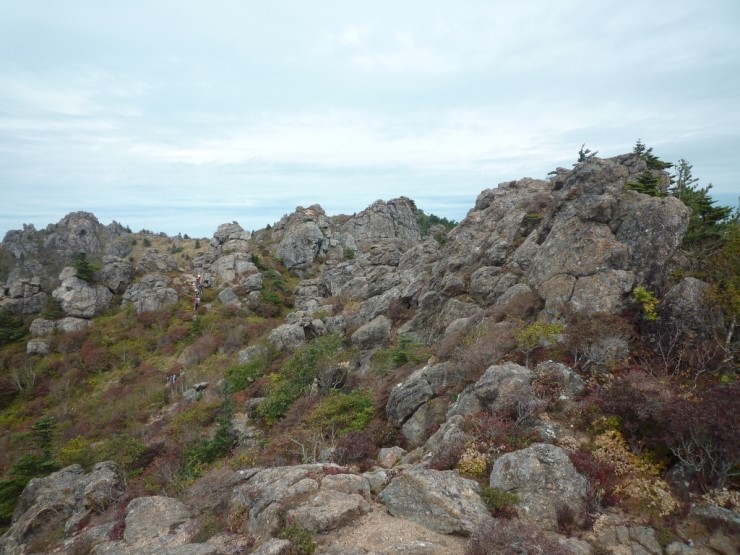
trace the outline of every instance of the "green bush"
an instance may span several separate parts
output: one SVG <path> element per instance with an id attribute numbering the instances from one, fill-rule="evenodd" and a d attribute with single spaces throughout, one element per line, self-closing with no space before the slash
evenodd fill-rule
<path id="1" fill-rule="evenodd" d="M 276 537 L 279 539 L 285 539 L 291 542 L 291 547 L 288 555 L 312 555 L 316 549 L 316 545 L 314 541 L 315 534 L 308 530 L 302 528 L 292 527 L 284 527 L 277 532 Z"/>
<path id="2" fill-rule="evenodd" d="M 225 377 L 223 389 L 226 394 L 232 393 L 246 389 L 252 383 L 263 374 L 267 367 L 267 357 L 259 357 L 244 364 L 236 365 L 227 368 L 225 372 Z"/>
<path id="3" fill-rule="evenodd" d="M 307 392 L 321 371 L 337 361 L 343 346 L 343 342 L 341 336 L 337 334 L 329 334 L 317 338 L 295 351 L 292 355 L 283 365 L 278 373 L 270 376 L 271 382 L 267 396 L 257 409 L 259 415 L 269 423 L 274 423 L 277 419 L 286 414 L 291 405 L 302 395 Z"/>
<path id="4" fill-rule="evenodd" d="M 533 350 L 540 346 L 548 346 L 555 342 L 558 335 L 562 333 L 563 329 L 562 325 L 557 323 L 551 324 L 540 322 L 535 322 L 521 329 L 514 331 L 514 335 L 518 349 L 525 354 L 526 360 L 524 365 L 529 366 L 530 360 L 530 356 Z"/>
<path id="5" fill-rule="evenodd" d="M 645 319 L 649 321 L 654 321 L 658 319 L 657 311 L 658 299 L 648 290 L 642 286 L 638 286 L 633 291 L 632 295 L 634 299 L 640 306 Z"/>
<path id="6" fill-rule="evenodd" d="M 195 479 L 199 477 L 205 465 L 212 463 L 230 453 L 236 443 L 236 438 L 228 418 L 225 417 L 219 420 L 219 425 L 213 438 L 200 440 L 184 452 L 183 476 L 186 480 Z"/>
<path id="7" fill-rule="evenodd" d="M 398 338 L 395 345 L 386 349 L 377 349 L 372 356 L 372 365 L 375 370 L 379 372 L 386 372 L 410 362 L 417 364 L 429 358 L 429 351 L 426 346 L 418 344 L 410 337 L 401 335 Z"/>
<path id="8" fill-rule="evenodd" d="M 441 218 L 433 214 L 426 215 L 422 210 L 418 210 L 417 225 L 420 233 L 423 237 L 427 235 L 432 226 L 439 224 L 443 226 L 446 230 L 450 230 L 458 224 L 453 220 L 449 220 L 443 217 Z"/>
<path id="9" fill-rule="evenodd" d="M 25 334 L 23 319 L 12 314 L 3 308 L 0 308 L 0 346 L 14 342 L 22 338 Z"/>
<path id="10" fill-rule="evenodd" d="M 45 302 L 45 304 L 40 315 L 44 319 L 54 320 L 62 318 L 66 315 L 65 314 L 62 308 L 60 301 L 51 296 L 48 296 Z"/>
<path id="11" fill-rule="evenodd" d="M 74 464 L 79 464 L 88 472 L 98 460 L 99 454 L 95 446 L 93 441 L 88 439 L 77 436 L 66 443 L 61 449 L 58 456 L 59 461 L 62 467 L 65 467 Z"/>
<path id="12" fill-rule="evenodd" d="M 308 418 L 310 426 L 326 434 L 336 435 L 336 437 L 341 437 L 351 432 L 362 431 L 372 419 L 374 411 L 374 403 L 372 395 L 368 391 L 359 389 L 347 394 L 333 391 L 312 410 Z"/>
<path id="13" fill-rule="evenodd" d="M 482 486 L 481 491 L 481 496 L 484 502 L 489 509 L 494 514 L 498 512 L 512 507 L 519 502 L 519 497 L 515 494 L 507 492 L 498 488 L 486 486 Z"/>

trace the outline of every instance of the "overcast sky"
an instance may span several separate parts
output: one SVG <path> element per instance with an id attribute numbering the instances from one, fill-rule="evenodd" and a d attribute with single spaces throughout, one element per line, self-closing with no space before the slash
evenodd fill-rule
<path id="1" fill-rule="evenodd" d="M 582 144 L 606 157 L 631 151 L 638 137 L 666 162 L 685 158 L 719 203 L 735 207 L 740 189 L 740 11 L 739 0 L 530 0 L 363 0 L 203 0 L 0 0 L 0 236 L 29 222 L 41 229 L 77 209 L 93 212 L 104 225 L 115 220 L 132 228 L 210 238 L 220 223 L 238 221 L 246 230 L 259 230 L 300 206 L 320 204 L 329 215 L 358 213 L 376 200 L 408 196 L 425 212 L 461 221 L 482 190 L 521 177 L 544 178 L 555 166 L 571 167 Z"/>

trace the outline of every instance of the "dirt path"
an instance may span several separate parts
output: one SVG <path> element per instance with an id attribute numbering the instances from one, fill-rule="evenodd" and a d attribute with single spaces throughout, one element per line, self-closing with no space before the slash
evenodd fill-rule
<path id="1" fill-rule="evenodd" d="M 394 554 L 413 555 L 464 555 L 467 538 L 437 533 L 408 520 L 391 516 L 382 505 L 373 503 L 373 510 L 350 525 L 316 538 L 318 546 L 317 554 L 324 555 L 390 555 Z"/>

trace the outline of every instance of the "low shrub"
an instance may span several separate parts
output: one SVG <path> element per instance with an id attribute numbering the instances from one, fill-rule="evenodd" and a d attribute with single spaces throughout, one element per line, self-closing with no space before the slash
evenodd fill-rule
<path id="1" fill-rule="evenodd" d="M 333 459 L 337 464 L 344 465 L 357 464 L 362 471 L 369 470 L 373 465 L 377 456 L 379 449 L 375 443 L 375 438 L 372 431 L 363 430 L 349 432 L 338 441 L 333 454 Z"/>
<path id="2" fill-rule="evenodd" d="M 470 445 L 462 454 L 458 460 L 457 467 L 460 473 L 468 475 L 476 479 L 482 479 L 487 475 L 489 464 L 488 457 L 477 449 L 474 445 Z"/>
<path id="3" fill-rule="evenodd" d="M 277 532 L 276 537 L 279 539 L 286 539 L 292 544 L 286 555 L 312 555 L 316 549 L 316 545 L 314 541 L 315 534 L 308 530 L 296 527 L 284 527 Z"/>
<path id="4" fill-rule="evenodd" d="M 267 359 L 262 357 L 251 360 L 244 364 L 236 365 L 228 367 L 225 372 L 225 378 L 223 388 L 225 393 L 229 394 L 246 389 L 258 378 L 263 375 L 267 367 Z"/>
<path id="5" fill-rule="evenodd" d="M 536 432 L 519 425 L 512 415 L 499 411 L 491 412 L 485 411 L 466 415 L 463 424 L 463 428 L 474 440 L 477 447 L 482 454 L 495 456 L 528 447 L 538 439 Z"/>
<path id="6" fill-rule="evenodd" d="M 184 452 L 183 459 L 182 474 L 185 479 L 189 480 L 197 478 L 205 467 L 207 465 L 229 454 L 236 443 L 236 437 L 231 427 L 230 421 L 226 418 L 222 418 L 219 422 L 219 425 L 213 437 L 209 439 L 201 439 Z"/>
<path id="7" fill-rule="evenodd" d="M 312 410 L 307 419 L 309 426 L 325 435 L 339 438 L 351 432 L 362 431 L 372 418 L 374 413 L 373 399 L 369 391 L 357 389 L 347 394 L 333 391 L 326 397 Z"/>
<path id="8" fill-rule="evenodd" d="M 491 487 L 484 485 L 481 489 L 481 497 L 488 508 L 494 517 L 503 518 L 511 518 L 516 515 L 515 505 L 519 502 L 519 498 L 516 494 L 510 493 L 495 487 Z"/>

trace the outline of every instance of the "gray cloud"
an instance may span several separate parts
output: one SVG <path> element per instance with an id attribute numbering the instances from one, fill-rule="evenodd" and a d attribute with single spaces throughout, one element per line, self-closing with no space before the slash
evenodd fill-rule
<path id="1" fill-rule="evenodd" d="M 221 222 L 236 220 L 249 229 L 260 228 L 300 205 L 319 203 L 330 213 L 356 213 L 378 198 L 412 197 L 423 210 L 459 221 L 482 189 L 522 176 L 543 177 L 556 166 L 571 165 L 582 142 L 605 157 L 629 151 L 639 137 L 666 161 L 688 160 L 703 183 L 713 182 L 714 197 L 731 204 L 738 192 L 740 137 L 740 4 L 732 0 L 639 2 L 531 1 L 508 3 L 471 0 L 462 4 L 441 0 L 360 3 L 279 1 L 261 4 L 219 0 L 205 4 L 157 0 L 107 4 L 76 0 L 49 4 L 42 11 L 20 1 L 5 7 L 0 27 L 0 174 L 4 199 L 0 214 L 0 236 L 29 222 L 43 227 L 73 210 L 91 210 L 105 223 L 114 219 L 134 228 L 207 237 Z"/>

